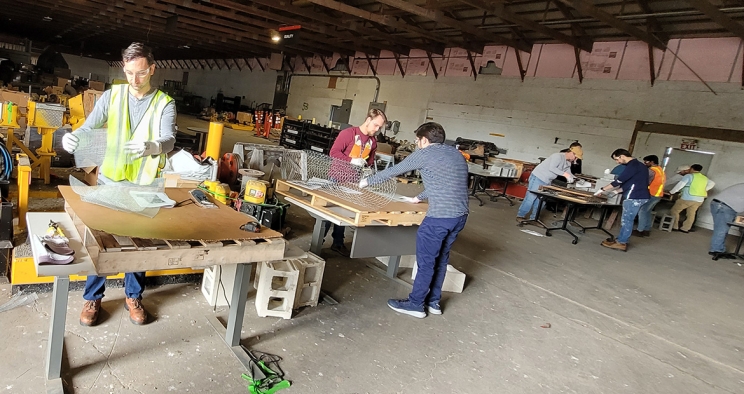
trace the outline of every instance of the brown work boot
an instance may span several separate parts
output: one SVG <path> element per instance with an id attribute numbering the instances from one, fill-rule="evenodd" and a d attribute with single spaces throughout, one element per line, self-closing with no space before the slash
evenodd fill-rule
<path id="1" fill-rule="evenodd" d="M 626 251 L 627 247 L 627 244 L 620 243 L 616 241 L 612 241 L 606 240 L 601 243 L 601 245 L 608 248 L 622 251 Z"/>
<path id="2" fill-rule="evenodd" d="M 130 320 L 133 324 L 138 325 L 142 325 L 146 323 L 147 319 L 147 312 L 145 311 L 140 299 L 138 298 L 126 298 L 125 307 L 126 310 L 129 311 L 130 316 Z"/>
<path id="3" fill-rule="evenodd" d="M 80 318 L 80 324 L 83 326 L 94 326 L 97 322 L 100 309 L 101 305 L 101 299 L 90 301 L 86 300 L 81 313 Z"/>

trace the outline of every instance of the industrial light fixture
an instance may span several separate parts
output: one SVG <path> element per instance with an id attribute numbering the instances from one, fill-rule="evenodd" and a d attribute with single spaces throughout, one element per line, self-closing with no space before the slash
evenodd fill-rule
<path id="1" fill-rule="evenodd" d="M 48 16 L 46 16 L 42 18 L 43 21 L 48 22 L 53 20 L 54 19 Z"/>
<path id="2" fill-rule="evenodd" d="M 270 36 L 272 41 L 276 43 L 278 43 L 281 39 L 281 35 L 278 31 L 271 29 L 270 32 Z"/>

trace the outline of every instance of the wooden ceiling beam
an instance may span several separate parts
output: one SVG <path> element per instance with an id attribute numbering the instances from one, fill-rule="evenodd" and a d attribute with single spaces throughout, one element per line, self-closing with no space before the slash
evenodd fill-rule
<path id="1" fill-rule="evenodd" d="M 648 44 L 660 49 L 666 49 L 664 43 L 660 40 L 652 35 L 624 21 L 619 19 L 595 6 L 593 2 L 588 0 L 557 0 L 573 8 L 583 15 L 592 17 L 602 22 L 615 28 L 620 31 Z"/>
<path id="2" fill-rule="evenodd" d="M 324 40 L 338 45 L 345 44 L 341 41 L 350 41 L 353 45 L 353 49 L 364 51 L 368 51 L 370 53 L 377 52 L 381 49 L 393 51 L 401 50 L 402 49 L 385 43 L 366 40 L 346 32 L 330 29 L 325 25 L 321 25 L 317 23 L 309 23 L 305 21 L 300 21 L 295 18 L 284 16 L 272 11 L 260 9 L 254 6 L 249 6 L 231 1 L 223 0 L 211 0 L 210 3 L 219 6 L 228 8 L 234 11 L 240 12 L 278 22 L 280 24 L 292 25 L 300 23 L 304 29 L 329 37 Z"/>
<path id="3" fill-rule="evenodd" d="M 196 12 L 190 12 L 179 9 L 173 10 L 176 14 L 196 18 L 202 15 L 212 15 L 201 19 L 210 22 L 218 22 L 223 25 L 238 30 L 243 30 L 255 33 L 268 35 L 268 29 L 277 29 L 278 25 L 273 23 L 252 18 L 241 16 L 234 12 L 224 11 L 216 8 L 181 0 L 161 0 L 161 2 L 194 10 Z M 320 54 L 332 55 L 333 51 L 343 54 L 354 54 L 357 49 L 345 44 L 330 42 L 325 38 L 309 32 L 303 32 L 301 45 L 304 45 Z"/>
<path id="4" fill-rule="evenodd" d="M 710 19 L 738 37 L 744 39 L 744 25 L 732 19 L 707 0 L 686 0 L 690 4 L 710 18 Z"/>
<path id="5" fill-rule="evenodd" d="M 354 21 L 344 21 L 338 18 L 293 5 L 290 0 L 252 0 L 253 3 L 269 7 L 281 11 L 304 17 L 319 22 L 338 27 L 355 32 L 359 34 L 376 38 L 389 42 L 396 43 L 398 47 L 387 44 L 390 51 L 407 55 L 410 49 L 415 48 L 428 49 L 437 53 L 443 53 L 443 47 L 418 42 L 395 35 L 388 34 L 369 28 L 362 26 Z M 241 6 L 237 2 L 228 0 L 211 0 L 211 2 L 229 7 L 237 7 Z M 375 46 L 380 45 L 370 40 L 361 40 L 371 46 Z"/>
<path id="6" fill-rule="evenodd" d="M 493 14 L 505 21 L 518 25 L 523 28 L 534 31 L 547 36 L 558 41 L 571 45 L 587 52 L 591 52 L 593 43 L 589 42 L 582 42 L 573 37 L 567 35 L 536 22 L 522 17 L 507 9 L 505 5 L 502 1 L 468 0 L 460 0 L 461 2 L 476 8 Z"/>
<path id="7" fill-rule="evenodd" d="M 525 42 L 517 41 L 483 30 L 473 25 L 458 20 L 445 15 L 442 11 L 428 9 L 415 5 L 404 0 L 375 0 L 386 5 L 400 9 L 413 14 L 459 30 L 465 34 L 469 34 L 483 40 L 487 43 L 493 43 L 506 45 L 527 52 L 531 52 L 532 48 L 532 44 Z"/>

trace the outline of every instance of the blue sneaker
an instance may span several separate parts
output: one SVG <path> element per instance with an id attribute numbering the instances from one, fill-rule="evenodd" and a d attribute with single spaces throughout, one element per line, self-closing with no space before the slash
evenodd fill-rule
<path id="1" fill-rule="evenodd" d="M 435 315 L 442 315 L 442 311 L 440 306 L 439 303 L 429 303 L 427 307 L 429 313 Z"/>
<path id="2" fill-rule="evenodd" d="M 426 317 L 423 306 L 416 306 L 411 303 L 408 299 L 402 299 L 398 300 L 394 299 L 390 299 L 388 302 L 388 306 L 397 312 L 409 315 L 418 318 L 422 318 Z"/>

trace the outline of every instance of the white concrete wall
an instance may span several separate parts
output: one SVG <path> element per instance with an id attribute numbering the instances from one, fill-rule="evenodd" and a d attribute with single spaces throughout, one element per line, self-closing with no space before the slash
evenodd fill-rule
<path id="1" fill-rule="evenodd" d="M 523 83 L 517 78 L 480 75 L 477 81 L 466 77 L 453 77 L 381 76 L 379 100 L 387 102 L 388 119 L 401 121 L 400 139 L 410 139 L 416 127 L 426 121 L 439 122 L 444 126 L 450 140 L 459 136 L 494 142 L 497 146 L 508 149 L 507 157 L 534 161 L 568 146 L 571 141 L 578 140 L 584 145 L 584 173 L 598 175 L 615 164 L 608 156 L 615 148 L 628 148 L 636 120 L 738 129 L 744 124 L 741 109 L 744 104 L 744 93 L 736 83 L 711 84 L 718 94 L 712 93 L 699 82 L 660 81 L 653 87 L 645 81 L 585 80 L 580 84 L 576 79 L 527 78 Z M 339 78 L 334 89 L 328 87 L 329 78 L 295 78 L 292 82 L 288 104 L 288 115 L 316 118 L 319 123 L 327 122 L 331 105 L 339 105 L 344 98 L 353 100 L 351 123 L 359 124 L 374 94 L 375 80 Z M 744 153 L 744 145 L 700 140 L 700 150 L 716 152 L 709 175 L 718 185 L 717 190 L 734 183 L 744 182 L 744 163 L 737 159 Z M 638 156 L 654 153 L 661 157 L 666 146 L 680 147 L 681 137 L 654 136 L 637 142 L 636 151 Z M 709 227 L 713 224 L 706 203 L 699 223 Z M 506 137 L 491 137 L 488 133 L 501 133 Z"/>
<path id="2" fill-rule="evenodd" d="M 63 57 L 68 64 L 68 68 L 71 70 L 73 78 L 75 75 L 86 78 L 92 78 L 93 80 L 105 82 L 110 82 L 109 73 L 109 66 L 107 62 L 102 60 L 70 54 L 62 54 Z"/>
<path id="3" fill-rule="evenodd" d="M 215 97 L 220 90 L 226 96 L 232 97 L 237 96 L 242 96 L 241 104 L 247 104 L 254 101 L 258 104 L 266 102 L 272 103 L 274 94 L 277 72 L 272 70 L 262 71 L 256 69 L 252 72 L 245 68 L 241 71 L 236 68 L 229 70 L 225 67 L 221 70 L 216 68 L 203 70 L 197 69 L 174 69 L 156 68 L 155 74 L 152 79 L 152 84 L 156 86 L 162 85 L 164 80 L 171 80 L 182 81 L 184 72 L 189 72 L 186 88 L 188 92 L 205 98 L 208 105 L 210 97 Z M 110 71 L 111 79 L 125 79 L 122 69 L 113 66 Z"/>

